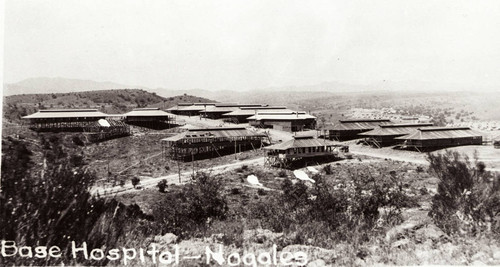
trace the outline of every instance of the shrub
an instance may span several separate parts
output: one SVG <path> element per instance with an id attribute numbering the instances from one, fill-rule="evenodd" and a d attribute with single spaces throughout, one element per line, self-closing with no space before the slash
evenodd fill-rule
<path id="1" fill-rule="evenodd" d="M 489 224 L 498 225 L 499 222 L 497 216 L 500 212 L 500 187 L 499 176 L 486 171 L 484 163 L 478 162 L 475 167 L 470 163 L 468 157 L 455 152 L 446 151 L 446 153 L 434 155 L 428 153 L 428 159 L 431 171 L 436 175 L 439 180 L 437 194 L 433 196 L 431 210 L 429 214 L 438 226 L 448 233 L 476 233 L 479 231 L 487 229 Z M 492 230 L 498 231 L 498 227 Z"/>
<path id="2" fill-rule="evenodd" d="M 85 241 L 89 247 L 117 247 L 118 242 L 124 242 L 123 236 L 137 228 L 136 220 L 143 215 L 138 206 L 132 207 L 127 207 L 113 200 L 106 200 L 93 197 L 88 191 L 95 179 L 95 175 L 85 168 L 72 166 L 68 162 L 68 158 L 54 156 L 64 154 L 56 154 L 46 160 L 44 170 L 41 175 L 31 160 L 31 151 L 25 143 L 9 139 L 2 141 L 2 148 L 5 153 L 2 157 L 2 190 L 0 194 L 0 239 L 15 241 L 18 246 L 58 246 L 63 254 L 61 258 L 54 258 L 44 259 L 20 257 L 16 256 L 3 258 L 1 263 L 6 265 L 25 266 L 60 265 L 63 259 L 72 259 L 70 252 L 70 241 L 75 241 L 78 245 Z M 104 262 L 90 262 L 79 258 L 66 263 L 72 265 L 77 261 L 83 265 L 107 264 Z M 44 153 L 48 155 L 51 150 L 58 151 L 64 149 L 54 140 Z"/>
<path id="3" fill-rule="evenodd" d="M 231 194 L 236 195 L 236 194 L 240 194 L 241 192 L 239 188 L 232 188 L 231 190 Z"/>
<path id="4" fill-rule="evenodd" d="M 157 186 L 159 190 L 159 192 L 164 193 L 165 193 L 165 191 L 167 187 L 167 181 L 166 179 L 162 179 L 162 180 L 158 182 Z"/>
<path id="5" fill-rule="evenodd" d="M 136 177 L 133 177 L 131 180 L 131 182 L 134 188 L 136 188 L 137 184 L 138 186 L 140 182 L 140 178 Z"/>
<path id="6" fill-rule="evenodd" d="M 212 220 L 217 219 L 221 220 L 225 219 L 228 208 L 226 200 L 222 193 L 222 184 L 220 180 L 204 172 L 198 172 L 193 177 L 192 182 L 184 186 L 178 191 L 167 194 L 165 198 L 156 205 L 153 210 L 155 219 L 159 222 L 161 228 L 164 233 L 170 232 L 182 237 L 185 237 L 194 234 L 196 230 L 209 225 Z"/>
<path id="7" fill-rule="evenodd" d="M 241 173 L 247 170 L 248 170 L 248 165 L 243 165 L 235 171 L 237 171 L 237 172 Z"/>
<path id="8" fill-rule="evenodd" d="M 72 139 L 73 143 L 79 146 L 83 146 L 85 145 L 84 142 L 79 138 L 81 137 L 75 136 Z"/>
<path id="9" fill-rule="evenodd" d="M 333 184 L 326 181 L 319 173 L 312 178 L 316 181 L 311 189 L 301 181 L 294 183 L 287 179 L 283 181 L 281 188 L 283 193 L 279 194 L 272 194 L 269 198 L 257 203 L 252 203 L 250 209 L 251 219 L 259 219 L 259 224 L 264 228 L 268 228 L 276 232 L 294 233 L 294 243 L 304 243 L 309 239 L 313 238 L 316 245 L 321 245 L 340 240 L 367 240 L 373 236 L 373 229 L 381 219 L 386 224 L 401 222 L 401 208 L 415 206 L 416 202 L 404 193 L 403 188 L 395 172 L 393 175 L 385 174 L 375 177 L 368 173 L 360 173 L 339 179 L 331 179 L 343 181 Z M 385 212 L 381 215 L 379 211 L 383 208 Z M 311 225 L 311 227 L 304 227 L 304 225 Z M 321 237 L 317 238 L 319 232 Z"/>
<path id="10" fill-rule="evenodd" d="M 280 170 L 278 173 L 278 177 L 284 178 L 287 177 L 287 172 L 284 170 Z"/>
<path id="11" fill-rule="evenodd" d="M 333 169 L 331 165 L 329 164 L 323 167 L 323 171 L 328 175 L 334 174 L 333 173 Z"/>

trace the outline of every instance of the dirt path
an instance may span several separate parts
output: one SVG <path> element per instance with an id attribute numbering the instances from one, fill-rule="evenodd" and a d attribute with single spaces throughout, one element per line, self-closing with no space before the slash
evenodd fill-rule
<path id="1" fill-rule="evenodd" d="M 389 159 L 397 161 L 401 161 L 414 163 L 417 164 L 428 165 L 428 161 L 421 159 L 417 159 L 409 157 L 400 156 L 396 155 L 389 155 L 382 153 L 373 152 L 359 151 L 353 151 L 351 150 L 350 152 L 355 155 L 363 155 L 376 158 Z"/>
<path id="2" fill-rule="evenodd" d="M 168 184 L 182 184 L 188 182 L 192 174 L 192 170 L 187 172 L 181 172 L 181 178 L 179 181 L 179 174 L 173 174 L 156 178 L 144 176 L 139 176 L 141 180 L 139 185 L 143 188 L 151 188 L 156 186 L 159 181 L 166 179 Z M 262 157 L 247 160 L 239 161 L 232 163 L 200 169 L 197 171 L 203 171 L 210 172 L 213 174 L 218 174 L 233 170 L 240 167 L 244 165 L 264 165 L 264 158 Z M 123 186 L 105 187 L 96 187 L 91 190 L 91 194 L 103 196 L 116 195 L 125 193 L 130 191 L 139 190 L 134 188 L 130 183 Z"/>
<path id="3" fill-rule="evenodd" d="M 355 155 L 362 155 L 375 158 L 390 159 L 396 161 L 408 162 L 416 164 L 425 165 L 429 165 L 429 162 L 425 158 L 425 154 L 421 154 L 415 155 L 417 154 L 406 155 L 403 153 L 396 153 L 399 151 L 393 151 L 392 153 L 388 153 L 386 150 L 380 149 L 371 149 L 370 151 L 366 151 L 366 149 L 355 146 L 350 146 L 350 152 Z M 494 167 L 487 167 L 486 170 L 494 172 L 500 172 L 500 168 Z M 480 158 L 481 161 L 487 162 L 492 161 L 496 162 L 498 160 L 482 159 Z"/>

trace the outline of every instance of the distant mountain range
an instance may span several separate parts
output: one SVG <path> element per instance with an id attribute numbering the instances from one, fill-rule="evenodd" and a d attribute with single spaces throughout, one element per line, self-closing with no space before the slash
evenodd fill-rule
<path id="1" fill-rule="evenodd" d="M 367 93 L 371 94 L 376 93 L 412 93 L 466 91 L 472 92 L 491 91 L 498 91 L 500 87 L 473 87 L 454 84 L 435 84 L 427 82 L 413 81 L 391 82 L 382 82 L 371 85 L 355 85 L 336 82 L 325 82 L 313 85 L 301 86 L 295 86 L 273 87 L 244 91 L 221 90 L 215 91 L 200 89 L 190 89 L 184 90 L 160 88 L 149 88 L 142 86 L 134 86 L 119 84 L 111 82 L 99 82 L 87 80 L 39 77 L 41 78 L 30 78 L 16 83 L 4 85 L 4 95 L 50 93 L 62 93 L 88 91 L 112 89 L 143 89 L 157 94 L 164 97 L 171 97 L 185 94 L 212 99 L 222 102 L 256 103 L 281 104 L 292 104 L 299 100 L 330 97 L 335 95 L 352 93 L 359 94 Z"/>

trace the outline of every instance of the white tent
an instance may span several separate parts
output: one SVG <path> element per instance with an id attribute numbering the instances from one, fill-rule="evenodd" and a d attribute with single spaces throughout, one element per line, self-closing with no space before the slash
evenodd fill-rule
<path id="1" fill-rule="evenodd" d="M 107 120 L 103 119 L 99 119 L 98 122 L 101 126 L 105 127 L 109 127 L 111 126 Z"/>
<path id="2" fill-rule="evenodd" d="M 309 177 L 304 171 L 300 170 L 296 170 L 292 173 L 294 173 L 294 176 L 300 180 L 306 181 L 310 181 L 311 183 L 315 183 L 315 181 L 313 179 L 309 178 Z"/>

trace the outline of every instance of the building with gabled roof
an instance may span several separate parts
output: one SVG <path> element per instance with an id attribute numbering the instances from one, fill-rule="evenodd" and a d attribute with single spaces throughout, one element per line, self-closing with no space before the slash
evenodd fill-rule
<path id="1" fill-rule="evenodd" d="M 378 147 L 394 145 L 402 141 L 394 138 L 410 134 L 417 130 L 419 128 L 432 126 L 432 123 L 416 123 L 414 124 L 394 124 L 382 125 L 370 131 L 364 132 L 359 134 L 359 136 L 365 137 L 365 142 L 375 147 Z"/>
<path id="2" fill-rule="evenodd" d="M 168 128 L 172 127 L 175 123 L 175 116 L 162 110 L 159 108 L 136 108 L 131 111 L 122 115 L 125 119 L 126 123 L 139 126 L 159 129 L 164 128 Z"/>
<path id="3" fill-rule="evenodd" d="M 29 127 L 30 129 L 38 131 L 56 131 L 77 132 L 81 132 L 87 126 L 91 124 L 107 117 L 107 115 L 95 109 L 49 109 L 47 110 L 39 110 L 38 112 L 22 117 L 22 119 L 28 121 Z"/>
<path id="4" fill-rule="evenodd" d="M 197 103 L 179 103 L 175 106 L 167 109 L 165 110 L 170 113 L 178 115 L 193 116 L 199 115 L 199 112 L 202 111 L 208 107 L 215 106 L 216 102 L 209 102 L 207 103 L 203 102 L 199 102 Z"/>
<path id="5" fill-rule="evenodd" d="M 330 140 L 318 139 L 311 136 L 295 136 L 293 139 L 262 148 L 266 151 L 265 158 L 265 164 L 270 166 L 289 167 L 295 161 L 310 158 L 333 157 L 338 157 L 340 152 L 348 152 L 348 146 L 336 144 Z"/>
<path id="6" fill-rule="evenodd" d="M 170 137 L 162 139 L 161 142 L 165 156 L 172 159 L 186 161 L 215 157 L 235 153 L 252 149 L 258 149 L 263 145 L 263 141 L 266 135 L 243 127 L 218 127 L 214 128 L 203 128 L 189 129 L 186 131 Z"/>
<path id="7" fill-rule="evenodd" d="M 204 110 L 200 111 L 200 115 L 207 118 L 214 119 L 219 119 L 223 117 L 223 115 L 240 109 L 241 108 L 248 108 L 246 107 L 253 108 L 262 107 L 262 105 L 260 104 L 234 104 L 222 103 L 218 103 L 214 106 L 208 107 Z"/>
<path id="8" fill-rule="evenodd" d="M 393 124 L 389 119 L 350 119 L 348 120 L 338 120 L 340 122 L 327 129 L 328 133 L 329 139 L 339 141 L 343 141 L 361 138 L 358 134 L 372 130 L 376 128 L 381 125 Z"/>
<path id="9" fill-rule="evenodd" d="M 467 127 L 427 127 L 423 128 L 419 128 L 411 133 L 400 137 L 394 138 L 403 142 L 403 147 L 417 149 L 415 150 L 422 151 L 448 147 L 470 145 L 481 145 L 483 141 L 483 136 L 479 133 Z"/>
<path id="10" fill-rule="evenodd" d="M 258 112 L 257 114 L 247 118 L 250 125 L 261 128 L 270 128 L 284 131 L 293 132 L 302 131 L 308 129 L 315 129 L 316 123 L 316 117 L 311 115 L 304 112 L 292 111 L 281 111 L 277 110 L 273 111 Z"/>
<path id="11" fill-rule="evenodd" d="M 130 135 L 130 129 L 128 125 L 118 120 L 108 119 L 113 116 L 101 112 L 96 109 L 50 109 L 48 110 L 39 110 L 38 112 L 22 117 L 22 119 L 28 121 L 28 127 L 34 131 L 45 132 L 80 132 L 85 133 L 89 142 L 94 142 Z"/>
<path id="12" fill-rule="evenodd" d="M 292 112 L 294 111 L 288 109 L 284 106 L 262 106 L 258 107 L 241 107 L 238 109 L 228 113 L 223 114 L 222 116 L 226 122 L 239 123 L 248 123 L 248 118 L 260 112 L 267 112 L 265 111 L 271 112 L 275 111 L 284 112 Z"/>

